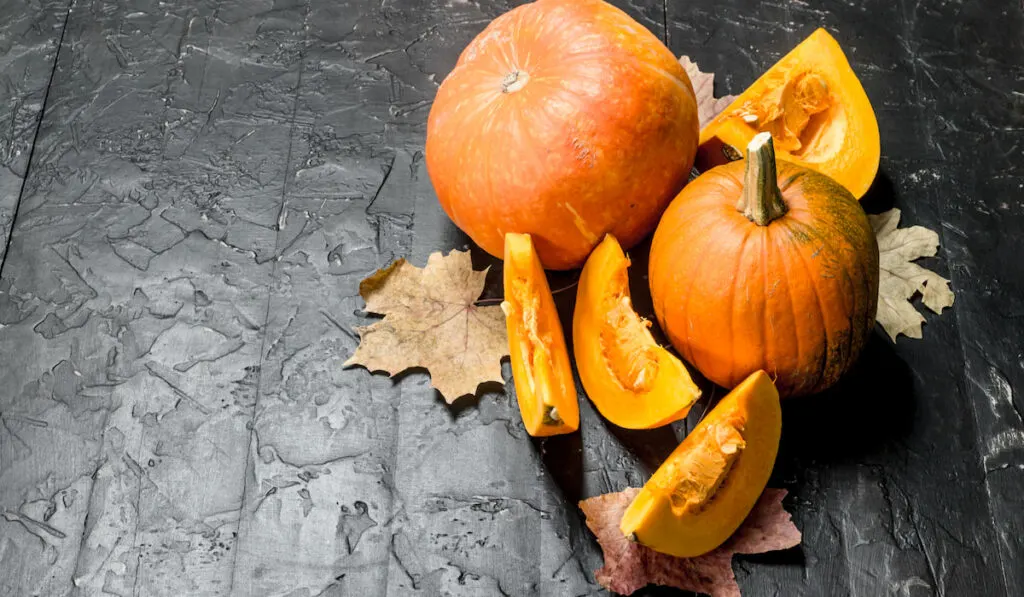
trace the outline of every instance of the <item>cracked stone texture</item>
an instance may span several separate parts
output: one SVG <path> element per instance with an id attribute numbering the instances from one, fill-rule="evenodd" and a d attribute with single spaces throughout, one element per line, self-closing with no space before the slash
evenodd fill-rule
<path id="1" fill-rule="evenodd" d="M 431 252 L 468 245 L 437 205 L 423 162 L 425 120 L 436 89 L 467 41 L 513 3 L 497 1 L 361 0 L 8 1 L 0 0 L 0 228 L 4 242 L 17 210 L 0 284 L 0 595 L 282 595 L 586 595 L 603 593 L 592 578 L 601 553 L 581 522 L 576 500 L 641 483 L 686 432 L 687 423 L 648 432 L 623 431 L 603 422 L 584 399 L 578 434 L 534 441 L 522 429 L 511 386 L 447 407 L 419 372 L 392 379 L 340 366 L 356 347 L 353 326 L 365 324 L 358 280 L 399 256 L 422 265 Z M 876 108 L 883 139 L 882 173 L 864 203 L 871 212 L 900 206 L 906 222 L 938 230 L 942 252 L 926 264 L 951 277 L 958 301 L 951 313 L 929 317 L 923 341 L 873 339 L 856 371 L 825 396 L 786 403 L 784 441 L 772 484 L 786 488 L 805 542 L 799 550 L 736 561 L 744 595 L 1023 595 L 1024 591 L 1024 397 L 1022 237 L 1024 17 L 1020 3 L 920 2 L 673 2 L 634 0 L 616 2 L 671 46 L 717 74 L 721 92 L 736 93 L 819 24 L 832 29 L 846 50 Z M 478 266 L 492 265 L 487 296 L 500 296 L 500 263 L 476 251 Z M 650 311 L 642 273 L 632 279 L 638 309 Z M 572 273 L 551 275 L 554 289 L 572 285 Z M 573 292 L 557 295 L 567 325 Z M 637 273 L 645 270 L 643 246 L 634 252 Z"/>
<path id="2" fill-rule="evenodd" d="M 15 209 L 19 199 L 54 63 L 68 11 L 68 0 L 37 1 L 11 0 L 0 0 L 0 13 L 4 21 L 0 26 L 0 263 L 3 262 Z"/>

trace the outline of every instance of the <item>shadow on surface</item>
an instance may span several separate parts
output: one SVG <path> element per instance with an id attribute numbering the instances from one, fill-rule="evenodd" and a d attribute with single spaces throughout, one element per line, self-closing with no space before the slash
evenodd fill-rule
<path id="1" fill-rule="evenodd" d="M 783 433 L 779 461 L 788 464 L 803 457 L 821 461 L 862 460 L 866 456 L 880 452 L 909 433 L 913 421 L 915 405 L 911 370 L 896 353 L 887 339 L 876 328 L 856 365 L 836 386 L 818 395 L 788 399 L 783 406 Z"/>
<path id="2" fill-rule="evenodd" d="M 452 421 L 456 420 L 465 412 L 470 409 L 479 407 L 481 401 L 488 399 L 495 399 L 496 395 L 503 394 L 505 389 L 504 383 L 489 381 L 481 384 L 477 387 L 477 391 L 473 394 L 468 394 L 457 398 L 454 402 L 449 404 L 441 393 L 435 389 L 433 392 L 435 402 L 440 406 L 445 407 L 449 414 Z M 419 369 L 426 374 L 425 369 Z"/>
<path id="3" fill-rule="evenodd" d="M 458 248 L 462 250 L 468 249 L 471 253 L 472 262 L 474 270 L 482 270 L 488 267 L 483 292 L 476 303 L 483 305 L 498 305 L 503 299 L 503 261 L 489 254 L 474 243 L 470 243 L 466 246 Z"/>
<path id="4" fill-rule="evenodd" d="M 553 436 L 545 438 L 531 438 L 532 442 L 540 457 L 544 467 L 561 492 L 567 506 L 574 508 L 578 501 L 584 498 L 583 491 L 584 482 L 582 461 L 583 457 L 583 441 L 581 432 L 577 431 L 573 433 Z"/>
<path id="5" fill-rule="evenodd" d="M 736 562 L 747 562 L 761 565 L 780 566 L 798 566 L 803 567 L 806 563 L 806 558 L 801 545 L 787 549 L 758 554 L 737 554 L 737 558 Z M 790 510 L 789 505 L 786 510 Z"/>
<path id="6" fill-rule="evenodd" d="M 896 191 L 892 181 L 886 173 L 880 170 L 877 174 L 871 186 L 861 199 L 861 204 L 865 211 L 870 214 L 878 214 L 895 207 Z"/>
<path id="7" fill-rule="evenodd" d="M 503 393 L 505 389 L 504 384 L 500 382 L 490 381 L 479 384 L 474 394 L 468 394 L 458 397 L 453 403 L 449 404 L 438 390 L 433 389 L 434 402 L 447 409 L 452 420 L 456 419 L 470 408 L 477 407 L 480 401 L 494 395 Z M 431 383 L 429 370 L 423 367 L 412 367 L 390 376 L 393 386 L 401 383 L 407 378 L 414 376 L 420 376 L 427 384 Z M 373 375 L 387 376 L 387 373 L 374 372 Z"/>
<path id="8" fill-rule="evenodd" d="M 601 420 L 609 433 L 614 436 L 619 443 L 641 460 L 648 475 L 654 472 L 679 444 L 679 440 L 673 427 L 682 423 L 645 430 L 632 430 L 619 427 L 605 420 Z"/>

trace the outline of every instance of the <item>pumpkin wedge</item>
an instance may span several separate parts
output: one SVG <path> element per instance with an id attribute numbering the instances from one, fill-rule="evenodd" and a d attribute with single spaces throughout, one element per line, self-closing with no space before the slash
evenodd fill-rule
<path id="1" fill-rule="evenodd" d="M 574 432 L 579 427 L 579 411 L 576 390 L 560 321 L 546 277 L 530 235 L 509 233 L 505 236 L 504 257 L 504 279 L 505 299 L 501 306 L 506 315 L 511 364 L 518 403 L 527 432 L 533 436 L 547 436 Z"/>
<path id="2" fill-rule="evenodd" d="M 844 186 L 857 198 L 861 198 L 873 182 L 879 166 L 880 148 L 879 132 L 876 117 L 866 94 L 837 41 L 823 29 L 818 29 L 766 72 L 700 131 L 699 143 L 706 147 L 723 143 L 734 148 L 744 148 L 758 132 L 771 132 L 779 158 L 826 174 Z"/>
<path id="3" fill-rule="evenodd" d="M 762 493 L 770 476 L 778 450 L 781 432 L 780 398 L 770 378 L 761 370 L 750 376 L 719 402 L 663 463 L 634 499 L 623 516 L 620 529 L 626 536 L 656 551 L 679 557 L 695 557 L 711 551 L 726 541 L 746 518 Z"/>
<path id="4" fill-rule="evenodd" d="M 573 321 L 574 352 L 578 371 L 587 394 L 603 416 L 615 425 L 632 429 L 646 429 L 661 426 L 685 417 L 691 406 L 701 395 L 681 361 L 656 343 L 648 328 L 650 324 L 632 309 L 627 270 L 630 262 L 614 236 L 608 233 L 588 258 L 580 278 Z"/>

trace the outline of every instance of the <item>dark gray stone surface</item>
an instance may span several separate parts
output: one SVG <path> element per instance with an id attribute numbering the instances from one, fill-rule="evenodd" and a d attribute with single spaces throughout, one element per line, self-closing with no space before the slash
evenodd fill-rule
<path id="1" fill-rule="evenodd" d="M 795 488 L 794 517 L 804 534 L 803 566 L 750 578 L 784 595 L 1024 595 L 1024 423 L 1021 419 L 1024 366 L 1021 349 L 1024 270 L 1015 255 L 1024 248 L 1024 208 L 1018 198 L 1024 189 L 1024 94 L 1024 17 L 1020 3 L 900 2 L 840 3 L 766 3 L 751 11 L 751 3 L 735 0 L 704 9 L 669 4 L 670 47 L 717 71 L 727 90 L 738 90 L 817 26 L 826 26 L 842 44 L 874 105 L 882 136 L 882 170 L 864 205 L 875 213 L 893 206 L 903 209 L 903 225 L 920 224 L 940 232 L 940 256 L 927 264 L 950 278 L 958 298 L 954 309 L 941 317 L 928 316 L 924 340 L 890 342 L 880 334 L 869 347 L 859 370 L 825 398 L 787 405 L 782 455 L 775 471 L 780 484 Z"/>
<path id="2" fill-rule="evenodd" d="M 70 6 L 68 0 L 39 0 L 27 3 L 22 0 L 2 0 L 0 4 L 0 13 L 4 22 L 0 26 L 0 263 L 3 262 L 15 209 L 20 197 L 56 55 Z"/>
<path id="3" fill-rule="evenodd" d="M 509 387 L 447 408 L 421 372 L 390 378 L 340 366 L 356 345 L 352 327 L 365 323 L 357 288 L 362 276 L 402 255 L 421 265 L 431 252 L 467 245 L 438 207 L 422 162 L 425 122 L 434 92 L 466 43 L 511 3 L 393 0 L 176 1 L 0 2 L 0 230 L 17 214 L 0 281 L 0 595 L 578 595 L 602 593 L 591 577 L 601 557 L 574 504 L 578 499 L 640 483 L 685 432 L 685 425 L 640 433 L 605 424 L 584 399 L 581 433 L 538 441 L 525 435 Z M 818 25 L 829 26 L 846 49 L 876 108 L 883 136 L 882 172 L 865 202 L 870 212 L 900 206 L 906 222 L 939 230 L 942 252 L 927 264 L 952 278 L 958 304 L 941 318 L 929 314 L 923 341 L 873 339 L 858 369 L 825 396 L 787 403 L 783 446 L 773 482 L 792 491 L 789 504 L 806 540 L 799 550 L 736 561 L 744 595 L 1024 595 L 1024 405 L 1017 389 L 1024 380 L 1023 206 L 1024 8 L 1018 3 L 917 2 L 635 2 L 617 3 L 682 54 L 717 72 L 721 92 L 737 92 Z M 500 263 L 477 253 L 479 265 L 493 265 L 489 296 L 500 294 Z M 635 297 L 644 309 L 646 280 L 634 275 Z M 552 276 L 555 289 L 572 283 L 572 273 Z M 558 298 L 567 322 L 572 291 Z"/>

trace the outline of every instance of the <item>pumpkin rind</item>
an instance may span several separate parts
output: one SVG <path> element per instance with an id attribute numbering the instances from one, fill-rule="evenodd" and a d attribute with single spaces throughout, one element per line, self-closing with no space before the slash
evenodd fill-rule
<path id="1" fill-rule="evenodd" d="M 579 427 L 579 411 L 577 395 L 559 316 L 544 271 L 528 234 L 509 234 L 506 240 L 504 255 L 504 276 L 505 300 L 502 305 L 506 318 L 511 364 L 517 399 L 526 430 L 531 436 L 547 436 L 574 432 Z"/>
<path id="2" fill-rule="evenodd" d="M 778 160 L 777 180 L 787 211 L 763 227 L 753 222 L 736 208 L 743 189 L 745 160 L 716 167 L 691 182 L 669 206 L 654 236 L 649 263 L 649 278 L 656 319 L 680 354 L 711 380 L 728 389 L 756 370 L 769 372 L 783 396 L 816 393 L 830 386 L 852 365 L 870 336 L 877 306 L 879 266 L 877 242 L 862 207 L 841 185 L 825 176 L 794 164 Z"/>
<path id="3" fill-rule="evenodd" d="M 491 255 L 501 256 L 505 232 L 531 233 L 545 269 L 568 269 L 580 266 L 605 233 L 614 233 L 627 249 L 653 230 L 662 211 L 687 180 L 696 151 L 698 127 L 695 99 L 690 81 L 680 63 L 656 36 L 618 9 L 600 0 L 538 0 L 497 17 L 464 51 L 454 69 L 441 84 L 427 120 L 426 165 L 441 206 L 458 227 Z"/>
<path id="4" fill-rule="evenodd" d="M 685 366 L 667 350 L 656 343 L 647 328 L 648 324 L 636 314 L 631 305 L 627 270 L 630 263 L 614 236 L 607 235 L 588 258 L 580 277 L 573 320 L 573 349 L 580 378 L 588 396 L 603 416 L 615 425 L 632 429 L 645 429 L 658 427 L 686 417 L 692 404 L 700 397 L 700 390 L 693 382 Z"/>
<path id="5" fill-rule="evenodd" d="M 701 130 L 700 139 L 703 156 L 705 148 L 718 147 L 722 142 L 741 150 L 760 130 L 773 133 L 778 158 L 821 172 L 843 185 L 858 199 L 864 195 L 876 176 L 880 159 L 880 141 L 877 120 L 867 95 L 837 41 L 823 29 L 818 29 L 767 71 Z"/>
<path id="6" fill-rule="evenodd" d="M 732 535 L 748 515 L 768 482 L 778 451 L 782 423 L 779 396 L 767 374 L 760 370 L 751 375 L 718 403 L 662 464 L 637 495 L 624 514 L 619 528 L 625 535 L 659 552 L 686 558 L 702 555 L 716 548 Z"/>

